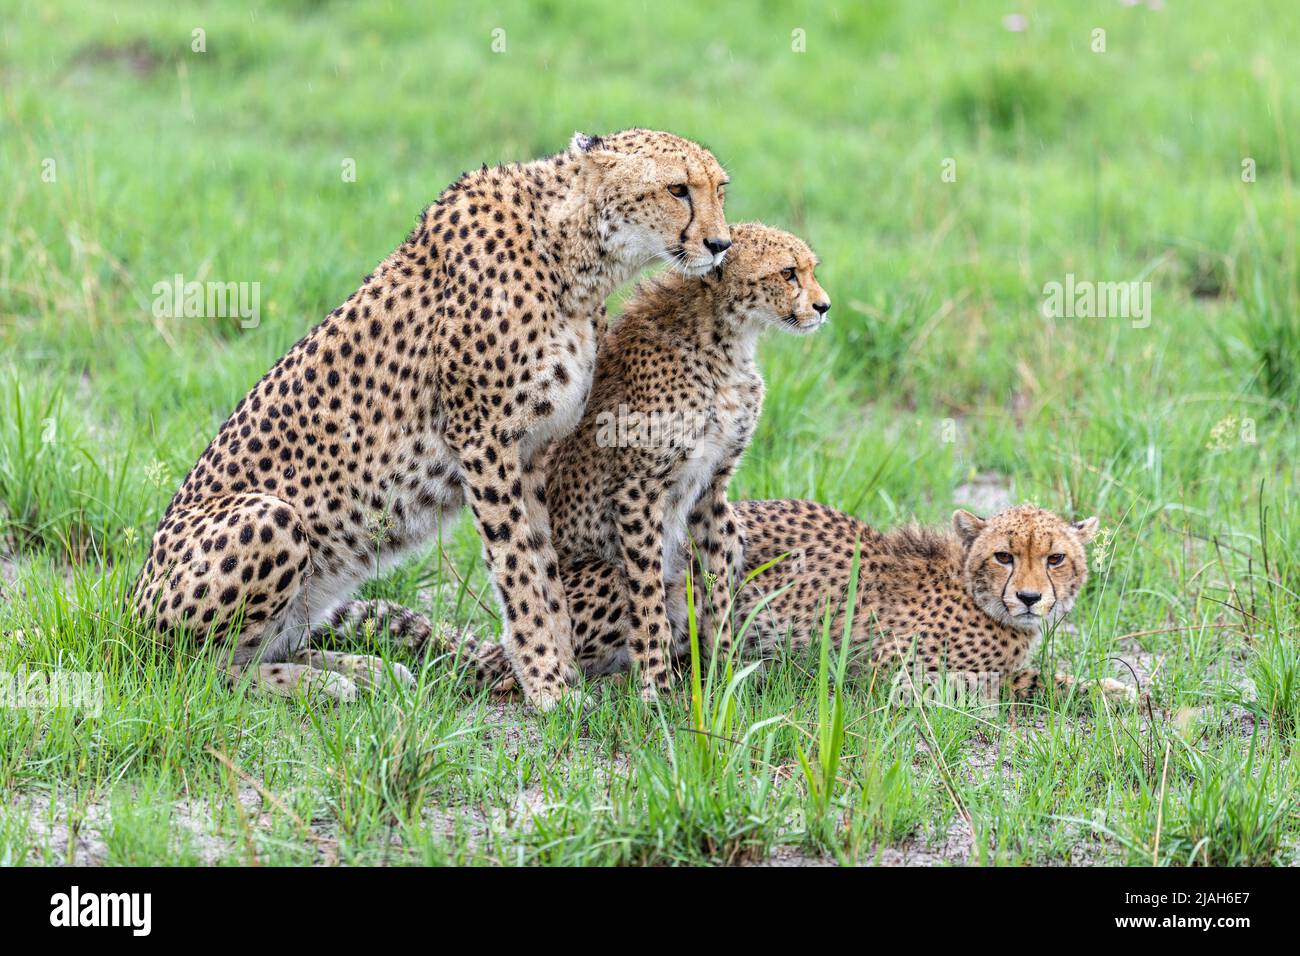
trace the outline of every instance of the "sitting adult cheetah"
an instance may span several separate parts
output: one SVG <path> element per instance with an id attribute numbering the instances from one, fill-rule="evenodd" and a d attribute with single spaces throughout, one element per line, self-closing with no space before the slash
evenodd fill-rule
<path id="1" fill-rule="evenodd" d="M 906 664 L 930 674 L 943 670 L 999 679 L 1017 697 L 1027 696 L 1047 686 L 1037 670 L 1024 664 L 1044 628 L 1064 618 L 1088 578 L 1084 546 L 1097 530 L 1097 518 L 1072 523 L 1031 505 L 1012 508 L 986 520 L 961 510 L 954 514 L 952 532 L 911 526 L 883 534 L 851 516 L 812 501 L 740 501 L 731 506 L 744 536 L 746 575 L 776 560 L 737 595 L 737 621 L 758 608 L 746 645 L 767 655 L 820 640 L 827 601 L 832 609 L 831 633 L 837 644 L 843 632 L 845 604 L 855 544 L 860 547 L 859 574 L 851 633 L 857 665 L 867 661 L 870 672 Z M 624 584 L 616 565 L 591 561 L 564 579 L 574 616 L 577 657 L 591 674 L 627 670 Z M 510 676 L 500 653 L 479 652 L 474 661 L 479 680 L 488 685 L 508 686 Z M 673 599 L 674 654 L 687 654 L 684 603 L 680 592 Z M 1109 677 L 1096 683 L 1109 699 L 1132 701 L 1134 690 Z M 1058 689 L 1068 688 L 1075 680 L 1059 672 L 1051 678 Z M 759 608 L 764 594 L 775 595 Z"/>
<path id="2" fill-rule="evenodd" d="M 374 663 L 313 652 L 311 633 L 332 620 L 364 616 L 374 608 L 343 604 L 359 582 L 431 539 L 446 515 L 469 501 L 506 621 L 504 645 L 528 700 L 543 710 L 554 705 L 574 673 L 569 621 L 549 529 L 539 452 L 578 423 L 589 391 L 604 300 L 615 287 L 652 260 L 666 261 L 685 276 L 701 276 L 718 266 L 731 241 L 723 213 L 725 172 L 707 149 L 668 133 L 635 129 L 596 139 L 577 134 L 567 151 L 543 160 L 469 172 L 443 192 L 408 237 L 345 302 L 287 352 L 240 402 L 179 488 L 160 523 L 133 593 L 134 610 L 164 634 L 183 628 L 227 645 L 230 674 L 283 694 L 310 682 L 341 698 L 355 694 L 353 682 L 329 670 L 366 674 Z"/>
<path id="3" fill-rule="evenodd" d="M 699 589 L 703 636 L 725 654 L 731 643 L 728 593 L 736 587 L 743 559 L 742 541 L 726 497 L 728 484 L 753 433 L 763 400 L 764 385 L 755 360 L 757 338 L 768 327 L 805 335 L 824 324 L 831 302 L 813 274 L 818 261 L 807 245 L 791 234 L 756 223 L 732 226 L 733 245 L 726 262 L 714 273 L 695 279 L 667 273 L 642 283 L 599 351 L 592 394 L 578 428 L 553 446 L 548 467 L 548 498 L 562 581 L 579 578 L 590 561 L 627 569 L 616 577 L 617 601 L 592 593 L 575 606 L 574 644 L 584 648 L 578 662 L 585 670 L 591 662 L 590 632 L 599 625 L 626 624 L 625 646 L 637 667 L 643 696 L 652 697 L 669 682 L 671 631 L 666 591 L 684 576 L 690 541 L 712 587 Z M 493 658 L 502 652 L 484 644 L 480 651 Z"/>

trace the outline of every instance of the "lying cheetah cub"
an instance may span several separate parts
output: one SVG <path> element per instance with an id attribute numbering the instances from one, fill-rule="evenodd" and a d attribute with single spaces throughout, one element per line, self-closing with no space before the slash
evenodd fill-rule
<path id="1" fill-rule="evenodd" d="M 843 634 L 844 605 L 855 542 L 860 542 L 859 577 L 850 638 L 876 670 L 903 664 L 932 674 L 941 670 L 998 676 L 1017 698 L 1030 695 L 1046 686 L 1038 671 L 1024 664 L 1044 629 L 1066 617 L 1088 577 L 1085 545 L 1097 531 L 1096 517 L 1071 523 L 1046 510 L 1020 505 L 984 520 L 966 511 L 954 512 L 952 531 L 910 526 L 882 534 L 851 516 L 817 503 L 800 501 L 752 501 L 733 506 L 745 530 L 747 568 L 754 569 L 787 553 L 791 556 L 755 577 L 756 589 L 738 598 L 741 609 L 753 608 L 759 596 L 787 586 L 757 617 L 754 637 L 766 653 L 788 644 L 799 647 L 820 638 L 827 599 L 833 602 L 832 635 Z M 1134 691 L 1109 677 L 1097 683 L 1109 699 L 1132 700 Z M 1056 673 L 1052 679 L 1058 689 L 1068 688 L 1075 679 Z"/>
<path id="2" fill-rule="evenodd" d="M 1037 507 L 1019 506 L 985 520 L 961 510 L 955 513 L 952 532 L 910 526 L 882 534 L 855 518 L 820 504 L 803 501 L 742 501 L 730 506 L 743 536 L 745 575 L 776 560 L 737 595 L 737 621 L 759 609 L 745 640 L 749 649 L 770 655 L 820 639 L 827 600 L 832 602 L 832 636 L 843 634 L 844 606 L 855 543 L 860 543 L 859 578 L 850 639 L 873 672 L 911 663 L 909 671 L 974 673 L 998 678 L 1019 698 L 1043 689 L 1047 683 L 1025 662 L 1044 627 L 1065 617 L 1088 577 L 1084 546 L 1098 528 L 1096 518 L 1071 523 Z M 616 565 L 591 561 L 564 579 L 579 641 L 575 652 L 588 673 L 610 673 L 626 669 L 623 581 Z M 500 655 L 479 654 L 477 678 L 486 685 L 509 687 L 509 671 Z M 680 594 L 674 601 L 674 654 L 688 654 Z M 1105 679 L 1097 683 L 1109 699 L 1132 701 L 1135 693 L 1119 681 Z M 1051 678 L 1059 690 L 1075 682 L 1065 674 Z M 759 608 L 764 593 L 776 595 Z"/>
<path id="3" fill-rule="evenodd" d="M 774 327 L 803 335 L 824 324 L 831 302 L 813 274 L 818 261 L 806 244 L 790 234 L 755 223 L 731 227 L 732 247 L 722 268 L 700 279 L 665 273 L 642 284 L 599 351 L 591 396 L 579 427 L 554 447 L 548 466 L 547 498 L 562 582 L 581 577 L 590 561 L 627 569 L 615 578 L 617 595 L 588 595 L 572 612 L 583 616 L 573 631 L 578 665 L 590 672 L 593 624 L 625 622 L 627 638 L 620 643 L 638 669 L 642 696 L 650 697 L 669 683 L 671 632 L 666 589 L 682 578 L 693 547 L 715 584 L 702 598 L 702 632 L 724 653 L 731 644 L 724 597 L 737 583 L 743 556 L 739 531 L 727 500 L 727 486 L 754 431 L 765 389 L 755 361 L 756 342 L 763 330 Z M 478 650 L 492 662 L 501 651 L 487 644 Z"/>

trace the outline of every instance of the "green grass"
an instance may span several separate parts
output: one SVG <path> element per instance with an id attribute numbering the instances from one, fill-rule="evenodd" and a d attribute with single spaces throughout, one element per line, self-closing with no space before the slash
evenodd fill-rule
<path id="1" fill-rule="evenodd" d="M 1256 4 L 1248 21 L 1223 4 L 1022 3 L 1028 30 L 1004 29 L 1005 4 L 875 3 L 838 6 L 504 3 L 487 10 L 440 4 L 416 17 L 384 3 L 86 5 L 18 2 L 0 38 L 0 671 L 93 671 L 103 676 L 102 714 L 0 707 L 0 862 L 676 864 L 785 859 L 878 862 L 1253 864 L 1297 861 L 1300 767 L 1292 757 L 1300 706 L 1300 509 L 1293 501 L 1300 451 L 1300 264 L 1294 166 L 1300 117 L 1300 13 L 1286 0 Z M 658 709 L 618 682 L 590 683 L 591 708 L 539 717 L 471 695 L 444 660 L 416 661 L 418 690 L 345 708 L 232 695 L 205 662 L 166 652 L 129 630 L 120 606 L 162 507 L 229 409 L 272 362 L 403 238 L 421 208 L 464 168 L 558 151 L 573 132 L 663 127 L 707 142 L 732 173 L 728 216 L 793 228 L 816 248 L 834 305 L 830 327 L 806 340 L 772 335 L 761 350 L 769 394 L 758 434 L 734 485 L 738 497 L 815 497 L 884 527 L 904 520 L 945 521 L 973 475 L 1013 485 L 1014 496 L 1079 517 L 1096 513 L 1107 532 L 1077 611 L 1040 652 L 1080 676 L 1127 675 L 1121 657 L 1155 678 L 1153 721 L 1084 693 L 1013 710 L 888 703 L 888 689 L 841 679 L 833 650 L 759 668 L 710 669 Z M 495 631 L 474 532 L 463 522 L 446 543 L 365 590 L 422 607 L 447 624 Z M 155 318 L 152 287 L 179 273 L 190 279 L 261 283 L 261 322 Z M 1151 321 L 1043 317 L 1043 285 L 1070 275 L 1093 282 L 1151 281 Z"/>

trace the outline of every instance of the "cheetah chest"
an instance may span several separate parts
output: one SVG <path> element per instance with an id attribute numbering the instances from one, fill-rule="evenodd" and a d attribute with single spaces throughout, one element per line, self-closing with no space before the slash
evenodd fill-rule
<path id="1" fill-rule="evenodd" d="M 747 446 L 756 422 L 758 398 L 752 382 L 746 380 L 721 388 L 716 394 L 713 407 L 684 412 L 679 458 L 667 493 L 664 521 L 663 565 L 665 580 L 673 580 L 683 572 L 686 557 L 684 545 L 687 538 L 690 513 L 720 470 L 734 463 Z"/>

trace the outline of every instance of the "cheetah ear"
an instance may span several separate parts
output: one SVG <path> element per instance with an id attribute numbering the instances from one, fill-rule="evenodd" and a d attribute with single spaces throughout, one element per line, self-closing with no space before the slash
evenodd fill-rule
<path id="1" fill-rule="evenodd" d="M 598 136 L 592 137 L 576 130 L 570 142 L 570 148 L 578 152 L 587 153 L 601 146 L 601 138 Z"/>
<path id="2" fill-rule="evenodd" d="M 579 156 L 601 169 L 608 169 L 613 167 L 621 161 L 624 157 L 612 150 L 605 147 L 603 139 L 599 136 L 588 136 L 580 132 L 575 132 L 570 143 L 570 148 L 579 154 Z"/>
<path id="3" fill-rule="evenodd" d="M 1072 523 L 1072 526 L 1078 536 L 1081 543 L 1086 543 L 1093 538 L 1098 529 L 1099 522 L 1097 517 L 1093 516 L 1080 521 Z"/>
<path id="4" fill-rule="evenodd" d="M 952 518 L 954 530 L 964 546 L 969 546 L 986 526 L 986 520 L 979 517 L 968 511 L 959 509 L 954 512 Z"/>

